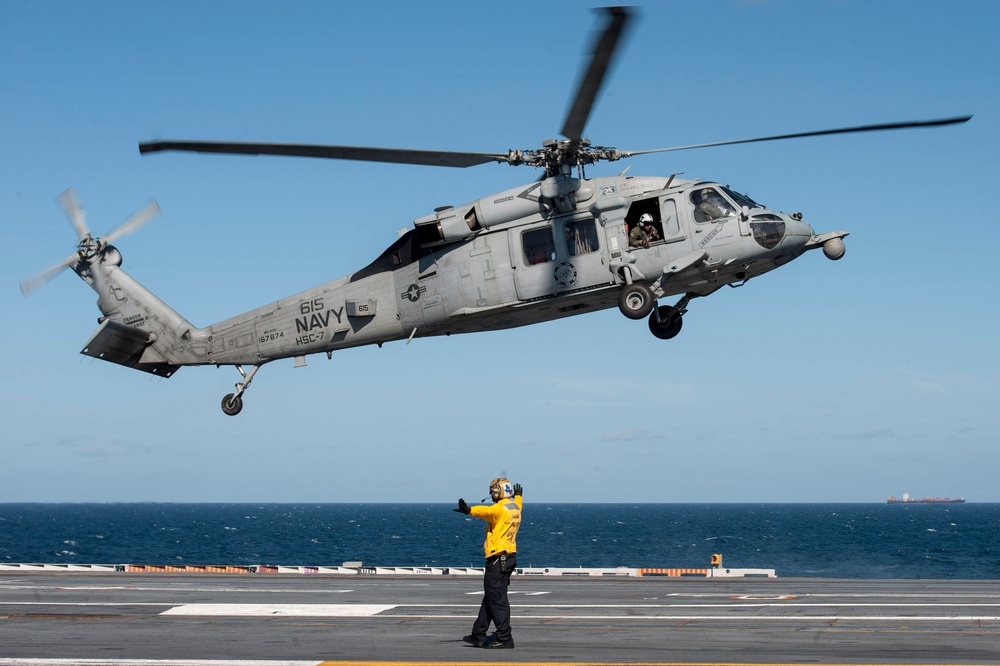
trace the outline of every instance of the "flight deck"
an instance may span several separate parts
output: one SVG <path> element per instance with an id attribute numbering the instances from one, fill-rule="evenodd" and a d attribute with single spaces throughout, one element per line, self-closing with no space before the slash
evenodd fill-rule
<path id="1" fill-rule="evenodd" d="M 510 586 L 514 651 L 479 650 L 462 642 L 477 614 L 482 594 L 481 578 L 472 572 L 437 575 L 328 575 L 102 571 L 0 570 L 0 666 L 59 664 L 223 664 L 414 663 L 760 663 L 1000 664 L 1000 580 L 858 580 L 776 578 L 770 577 L 515 575 Z"/>

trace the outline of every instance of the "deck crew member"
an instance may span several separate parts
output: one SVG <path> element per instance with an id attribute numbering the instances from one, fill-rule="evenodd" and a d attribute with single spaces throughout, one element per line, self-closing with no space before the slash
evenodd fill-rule
<path id="1" fill-rule="evenodd" d="M 477 647 L 507 649 L 514 648 L 510 624 L 510 608 L 507 593 L 510 577 L 516 566 L 516 536 L 521 522 L 522 490 L 520 484 L 511 484 L 509 480 L 501 477 L 493 480 L 490 485 L 490 495 L 494 504 L 470 506 L 462 499 L 458 499 L 458 508 L 453 510 L 487 521 L 484 548 L 486 563 L 484 577 L 484 597 L 471 634 L 464 637 L 464 641 Z M 487 634 L 491 621 L 496 628 L 496 640 L 488 641 Z"/>

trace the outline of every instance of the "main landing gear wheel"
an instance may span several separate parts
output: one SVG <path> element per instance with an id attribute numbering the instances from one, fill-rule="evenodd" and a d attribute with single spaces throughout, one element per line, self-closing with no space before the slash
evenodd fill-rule
<path id="1" fill-rule="evenodd" d="M 236 391 L 225 396 L 222 401 L 221 406 L 222 410 L 226 415 L 233 416 L 239 414 L 243 407 L 243 403 L 242 396 L 250 384 L 255 374 L 262 364 L 253 365 L 249 372 L 244 372 L 242 365 L 235 365 L 236 368 L 243 378 L 243 380 L 235 385 Z"/>
<path id="2" fill-rule="evenodd" d="M 651 290 L 643 284 L 634 283 L 624 287 L 621 292 L 618 299 L 618 306 L 620 310 L 626 317 L 636 320 L 641 319 L 649 315 L 655 305 L 656 300 Z"/>
<path id="3" fill-rule="evenodd" d="M 229 416 L 234 416 L 240 413 L 243 407 L 243 402 L 242 398 L 231 393 L 226 395 L 223 399 L 221 405 L 222 411 Z"/>
<path id="4" fill-rule="evenodd" d="M 660 306 L 654 312 L 650 314 L 648 322 L 651 333 L 656 337 L 663 340 L 671 339 L 679 333 L 682 327 L 683 321 L 682 315 L 674 306 Z"/>

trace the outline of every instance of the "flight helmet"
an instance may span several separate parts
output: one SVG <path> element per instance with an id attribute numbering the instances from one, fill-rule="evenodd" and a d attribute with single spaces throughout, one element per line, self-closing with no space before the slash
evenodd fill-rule
<path id="1" fill-rule="evenodd" d="M 493 480 L 490 485 L 490 495 L 493 501 L 498 501 L 502 499 L 508 498 L 513 496 L 513 486 L 508 479 L 501 477 Z"/>

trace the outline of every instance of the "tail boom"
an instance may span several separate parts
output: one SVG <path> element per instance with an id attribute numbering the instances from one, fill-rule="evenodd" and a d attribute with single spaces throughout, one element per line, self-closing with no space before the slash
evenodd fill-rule
<path id="1" fill-rule="evenodd" d="M 181 366 L 204 363 L 208 352 L 207 334 L 194 326 L 130 276 L 115 262 L 96 261 L 88 264 L 80 263 L 73 268 L 98 294 L 98 305 L 103 315 L 100 319 L 100 325 L 82 349 L 82 354 L 163 377 L 171 377 Z"/>

